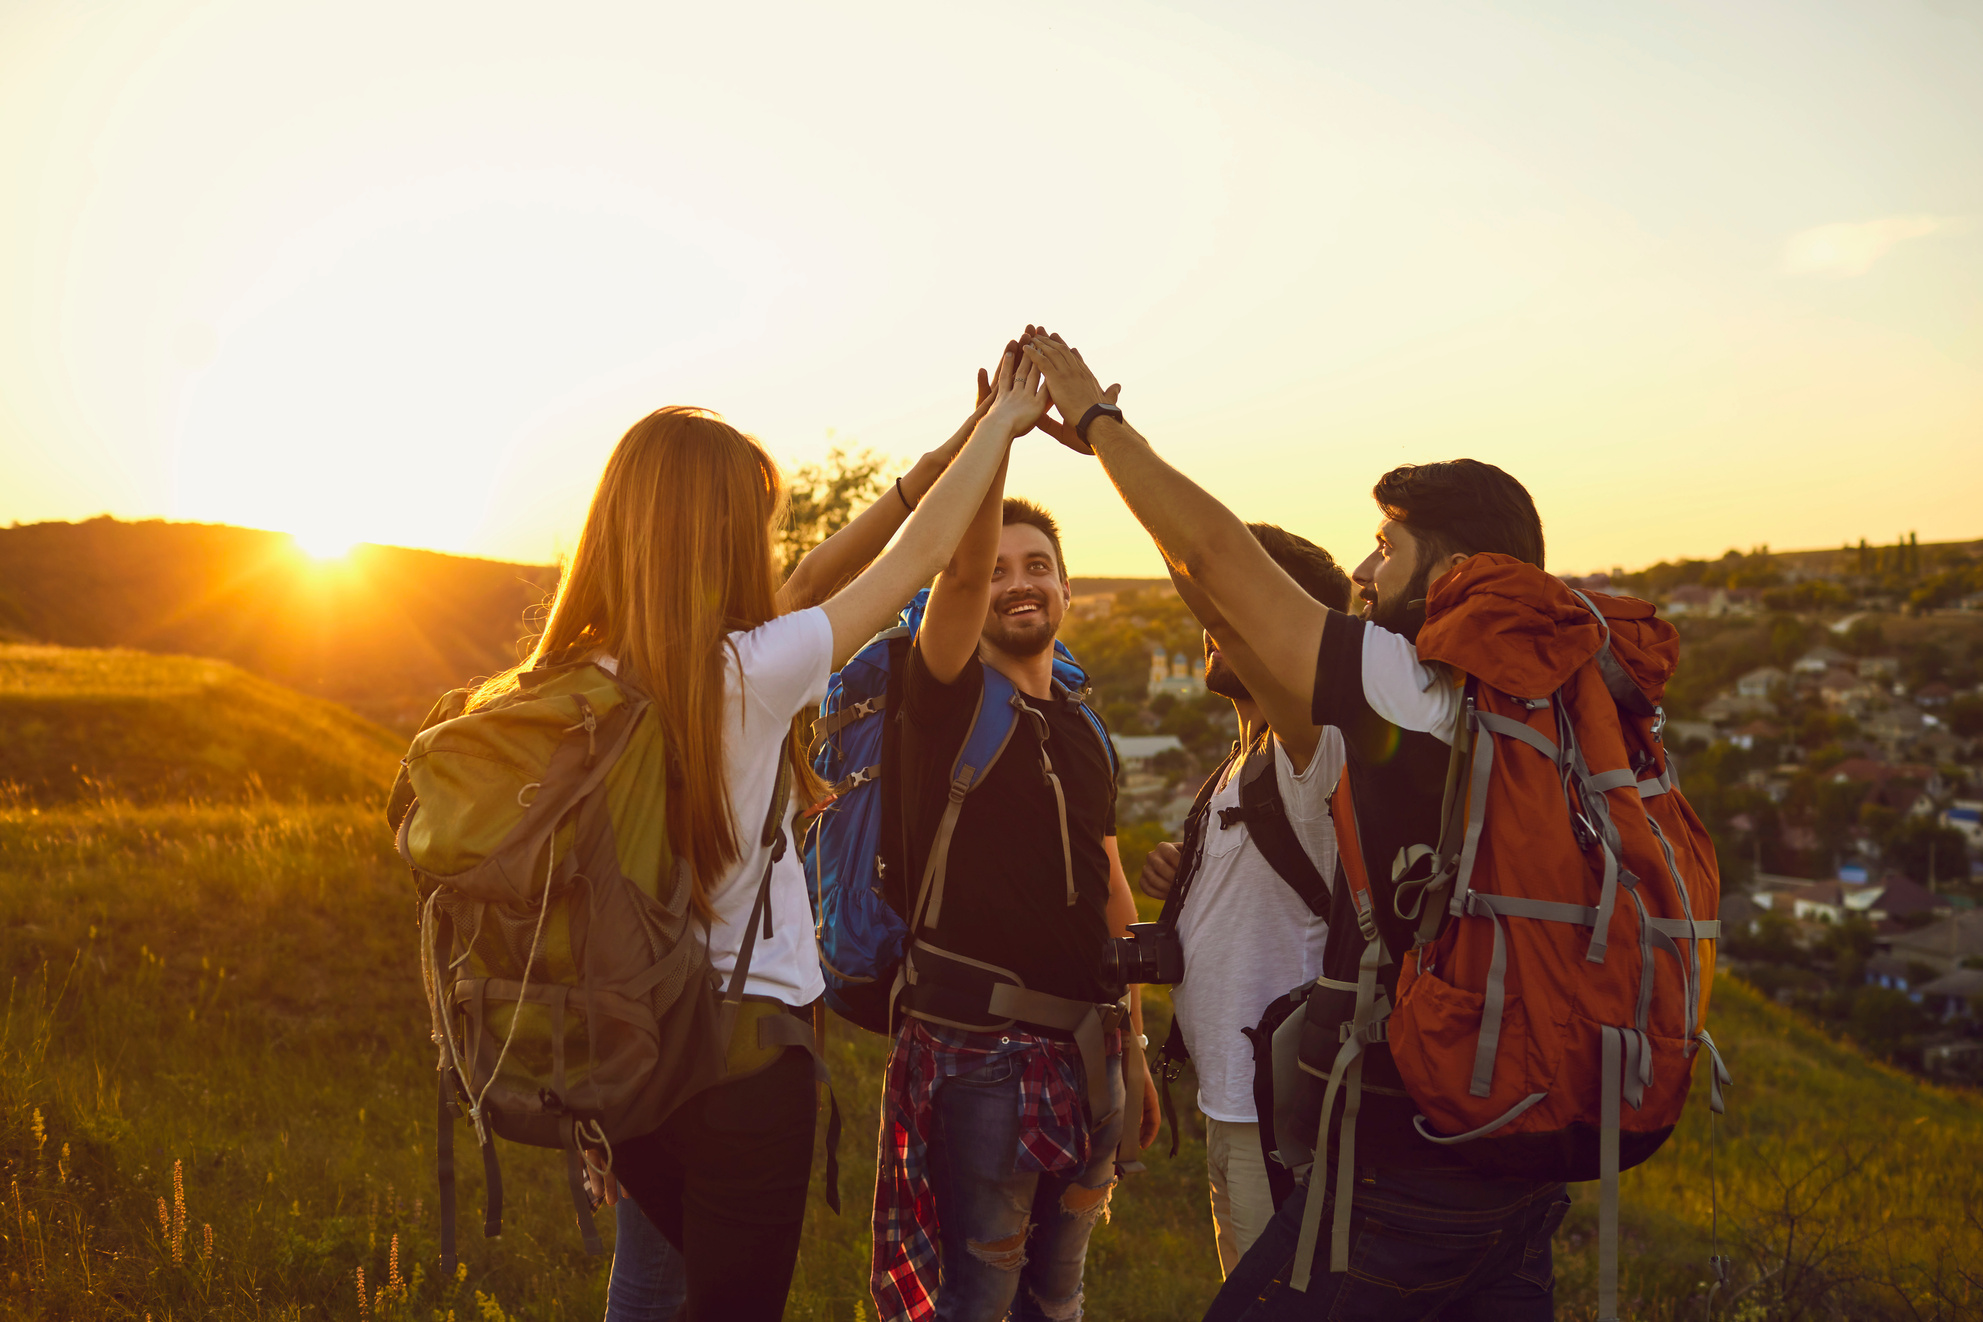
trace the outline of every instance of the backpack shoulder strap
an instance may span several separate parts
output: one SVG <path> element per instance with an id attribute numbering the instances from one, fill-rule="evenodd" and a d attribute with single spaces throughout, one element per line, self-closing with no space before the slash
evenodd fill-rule
<path id="1" fill-rule="evenodd" d="M 916 905 L 910 916 L 909 928 L 912 934 L 927 926 L 934 927 L 940 918 L 949 849 L 963 803 L 969 792 L 981 784 L 1006 747 L 1018 722 L 1014 701 L 1018 693 L 1012 682 L 993 668 L 980 662 L 983 678 L 981 694 L 963 745 L 952 764 L 947 799 L 924 869 Z"/>
<path id="2" fill-rule="evenodd" d="M 1273 869 L 1315 915 L 1327 917 L 1330 901 L 1329 886 L 1295 833 L 1287 815 L 1275 772 L 1275 755 L 1271 734 L 1249 748 L 1239 774 L 1239 806 L 1220 810 L 1220 829 L 1243 823 L 1256 846 Z"/>
<path id="3" fill-rule="evenodd" d="M 769 850 L 730 981 L 718 1009 L 720 1038 L 726 1045 L 730 1042 L 743 1001 L 745 987 L 761 925 L 765 938 L 772 936 L 771 885 L 774 868 L 787 849 L 785 822 L 792 784 L 792 746 L 789 734 L 780 746 L 778 767 L 771 802 L 759 836 L 759 845 Z"/>
<path id="4" fill-rule="evenodd" d="M 1101 744 L 1105 760 L 1110 769 L 1112 780 L 1120 775 L 1120 763 L 1113 742 L 1101 717 L 1088 703 L 1082 692 L 1071 689 L 1056 678 L 1054 682 L 1054 689 L 1078 708 L 1097 737 Z"/>

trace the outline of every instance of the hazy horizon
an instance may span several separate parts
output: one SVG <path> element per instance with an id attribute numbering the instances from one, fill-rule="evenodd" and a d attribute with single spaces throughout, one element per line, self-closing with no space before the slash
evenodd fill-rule
<path id="1" fill-rule="evenodd" d="M 1371 481 L 1393 463 L 1469 455 L 1503 465 L 1534 490 L 1555 570 L 1576 573 L 1746 548 L 1983 536 L 1983 22 L 1974 3 L 1683 6 L 1603 11 L 1567 4 L 1416 3 L 1354 13 L 1290 4 L 1012 5 L 985 16 L 900 5 L 678 11 L 616 2 L 573 8 L 212 3 L 80 8 L 30 0 L 0 10 L 0 186 L 25 203 L 0 216 L 0 521 L 156 516 L 272 527 L 326 546 L 362 540 L 545 564 L 570 544 L 606 452 L 629 423 L 664 402 L 714 406 L 790 465 L 818 459 L 834 441 L 908 459 L 946 436 L 968 406 L 971 376 L 1023 322 L 1044 320 L 1081 346 L 1159 450 L 1246 516 L 1288 525 L 1354 563 L 1372 535 Z M 1038 435 L 1020 441 L 1010 488 L 1054 507 L 1082 576 L 1154 576 L 1161 564 L 1096 467 Z"/>

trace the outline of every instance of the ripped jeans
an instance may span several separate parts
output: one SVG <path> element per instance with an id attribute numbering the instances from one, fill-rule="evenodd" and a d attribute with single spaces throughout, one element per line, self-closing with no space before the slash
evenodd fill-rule
<path id="1" fill-rule="evenodd" d="M 1019 1143 L 1019 1067 L 1013 1054 L 993 1055 L 975 1072 L 945 1079 L 936 1089 L 929 1153 L 942 1242 L 942 1278 L 935 1315 L 940 1322 L 1073 1322 L 1081 1317 L 1083 1267 L 1090 1234 L 1107 1212 L 1124 1101 L 1122 1078 L 1114 1056 L 1107 1071 L 1114 1117 L 1091 1134 L 1089 1163 L 1080 1171 L 1045 1174 L 1015 1170 Z"/>

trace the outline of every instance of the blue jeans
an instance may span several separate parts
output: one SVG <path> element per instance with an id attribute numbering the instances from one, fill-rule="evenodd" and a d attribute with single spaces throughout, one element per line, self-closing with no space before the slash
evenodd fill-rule
<path id="1" fill-rule="evenodd" d="M 1564 1184 L 1485 1178 L 1466 1172 L 1360 1169 L 1352 1204 L 1349 1270 L 1339 1275 L 1327 1272 L 1333 1192 L 1328 1190 L 1308 1292 L 1297 1292 L 1287 1284 L 1309 1189 L 1297 1188 L 1229 1277 L 1203 1322 L 1277 1322 L 1285 1320 L 1384 1322 L 1547 1322 L 1554 1316 L 1551 1239 L 1570 1203 Z"/>
<path id="2" fill-rule="evenodd" d="M 674 1322 L 687 1297 L 684 1258 L 630 1197 L 622 1196 L 616 1204 L 616 1233 L 605 1322 Z"/>
<path id="3" fill-rule="evenodd" d="M 1049 1174 L 1018 1170 L 1020 1063 L 1018 1052 L 991 1056 L 977 1071 L 944 1080 L 936 1089 L 930 1146 L 931 1178 L 941 1230 L 942 1273 L 935 1318 L 945 1322 L 1073 1322 L 1081 1316 L 1083 1266 L 1092 1229 L 1105 1214 L 1115 1178 L 1114 1163 L 1125 1097 L 1117 1057 L 1109 1066 L 1111 1120 L 1091 1133 L 1091 1156 L 1080 1171 Z"/>

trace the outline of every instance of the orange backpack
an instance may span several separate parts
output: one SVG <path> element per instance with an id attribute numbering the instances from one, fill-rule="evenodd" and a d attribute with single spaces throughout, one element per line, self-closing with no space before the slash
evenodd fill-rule
<path id="1" fill-rule="evenodd" d="M 1417 647 L 1421 662 L 1445 664 L 1464 685 L 1464 720 L 1454 742 L 1440 842 L 1368 864 L 1391 869 L 1398 915 L 1419 923 L 1415 948 L 1401 956 L 1395 1009 L 1364 995 L 1331 1074 L 1332 1095 L 1353 1075 L 1360 1041 L 1388 1040 L 1395 1065 L 1418 1112 L 1414 1126 L 1488 1174 L 1542 1180 L 1600 1180 L 1600 1318 L 1616 1317 L 1617 1173 L 1650 1157 L 1679 1121 L 1699 1047 L 1713 1059 L 1709 1102 L 1719 1113 L 1727 1075 L 1705 1025 L 1718 933 L 1719 872 L 1710 837 L 1679 791 L 1659 734 L 1665 718 L 1657 704 L 1678 660 L 1678 633 L 1641 600 L 1575 591 L 1537 567 L 1501 554 L 1477 554 L 1433 585 Z M 1347 1268 L 1347 1197 L 1339 1197 L 1333 1271 Z M 1368 923 L 1365 987 L 1391 954 Z M 1349 878 L 1360 913 L 1371 903 L 1367 877 Z M 1305 1224 L 1300 1266 L 1308 1263 L 1315 1233 Z"/>

